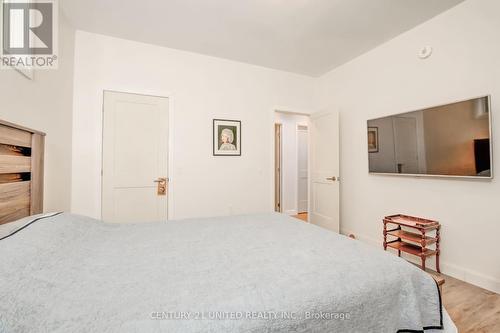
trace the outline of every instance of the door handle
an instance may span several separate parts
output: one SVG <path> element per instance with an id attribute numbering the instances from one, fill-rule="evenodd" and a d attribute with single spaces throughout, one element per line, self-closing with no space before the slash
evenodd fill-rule
<path id="1" fill-rule="evenodd" d="M 157 195 L 163 196 L 166 195 L 167 189 L 167 183 L 168 179 L 163 177 L 153 181 L 156 183 L 157 183 Z"/>
<path id="2" fill-rule="evenodd" d="M 334 176 L 332 177 L 326 178 L 326 180 L 331 181 L 335 181 L 338 179 Z"/>

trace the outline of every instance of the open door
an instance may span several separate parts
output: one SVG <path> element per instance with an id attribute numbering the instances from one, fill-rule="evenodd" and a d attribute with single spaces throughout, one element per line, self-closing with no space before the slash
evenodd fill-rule
<path id="1" fill-rule="evenodd" d="M 340 218 L 339 211 L 339 126 L 338 113 L 334 112 L 324 112 L 311 115 L 310 138 L 310 151 L 311 155 L 310 164 L 311 173 L 310 182 L 310 222 L 317 225 L 333 231 L 338 232 L 340 228 L 339 223 Z"/>
<path id="2" fill-rule="evenodd" d="M 297 125 L 297 177 L 298 175 L 297 184 L 297 214 L 307 214 L 308 210 L 308 200 L 309 192 L 308 194 L 309 180 L 308 182 L 309 172 L 308 168 L 309 166 L 309 156 L 308 152 L 309 140 L 308 125 Z"/>

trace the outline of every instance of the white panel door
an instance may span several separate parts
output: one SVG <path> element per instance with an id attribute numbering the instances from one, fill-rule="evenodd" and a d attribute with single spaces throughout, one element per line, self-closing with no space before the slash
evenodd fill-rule
<path id="1" fill-rule="evenodd" d="M 311 201 L 310 206 L 310 222 L 333 231 L 339 232 L 339 221 L 340 217 L 339 212 L 339 130 L 338 113 L 332 112 L 327 112 L 323 113 L 311 115 L 310 137 L 311 165 L 310 196 Z"/>
<path id="2" fill-rule="evenodd" d="M 159 221 L 167 219 L 167 193 L 161 194 L 161 187 L 167 185 L 162 179 L 168 179 L 168 98 L 113 92 L 104 92 L 103 139 L 102 201 L 102 217 L 104 221 L 121 223 L 134 222 Z"/>
<path id="3" fill-rule="evenodd" d="M 298 183 L 297 187 L 298 189 L 297 193 L 298 205 L 298 213 L 303 213 L 307 212 L 308 208 L 308 131 L 306 126 L 300 126 L 306 129 L 297 129 L 297 146 L 298 168 Z"/>

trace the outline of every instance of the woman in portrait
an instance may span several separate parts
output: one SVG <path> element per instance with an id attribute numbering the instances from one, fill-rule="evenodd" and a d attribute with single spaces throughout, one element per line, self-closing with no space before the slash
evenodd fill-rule
<path id="1" fill-rule="evenodd" d="M 221 143 L 219 149 L 220 150 L 225 151 L 232 150 L 236 150 L 236 146 L 233 144 L 234 138 L 234 134 L 232 130 L 227 128 L 226 128 L 222 130 L 221 135 Z"/>

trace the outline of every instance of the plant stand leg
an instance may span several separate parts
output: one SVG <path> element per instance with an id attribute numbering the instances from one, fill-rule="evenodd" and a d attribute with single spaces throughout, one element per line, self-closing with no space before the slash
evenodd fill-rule
<path id="1" fill-rule="evenodd" d="M 387 224 L 385 220 L 382 222 L 384 223 L 384 227 L 383 231 L 384 239 L 383 245 L 385 252 L 387 249 Z"/>
<path id="2" fill-rule="evenodd" d="M 436 269 L 438 273 L 441 273 L 440 268 L 440 226 L 439 226 L 436 231 Z"/>
<path id="3" fill-rule="evenodd" d="M 426 234 L 425 229 L 421 231 L 421 253 L 420 255 L 422 263 L 422 268 L 425 272 L 426 268 L 425 262 L 426 258 L 425 253 L 426 248 Z"/>

